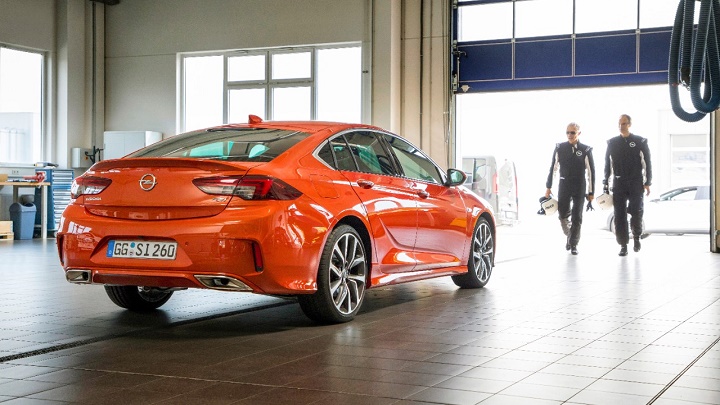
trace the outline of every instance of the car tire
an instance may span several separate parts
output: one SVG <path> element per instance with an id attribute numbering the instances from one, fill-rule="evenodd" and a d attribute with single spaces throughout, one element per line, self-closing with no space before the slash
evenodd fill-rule
<path id="1" fill-rule="evenodd" d="M 172 295 L 172 291 L 166 291 L 155 288 L 149 288 L 134 286 L 105 286 L 105 290 L 111 301 L 120 307 L 125 308 L 132 311 L 143 312 L 155 310 L 167 302 Z"/>
<path id="2" fill-rule="evenodd" d="M 358 233 L 353 227 L 346 225 L 341 225 L 333 230 L 325 244 L 320 260 L 317 276 L 317 291 L 313 294 L 297 296 L 302 310 L 310 319 L 324 323 L 341 323 L 351 321 L 357 313 L 362 305 L 365 293 L 368 267 L 368 260 L 362 240 Z"/>
<path id="3" fill-rule="evenodd" d="M 485 218 L 479 218 L 476 224 L 470 244 L 470 253 L 468 261 L 468 273 L 451 277 L 453 281 L 459 288 L 480 288 L 485 286 L 488 282 L 490 278 L 494 264 L 494 236 L 490 224 Z"/>

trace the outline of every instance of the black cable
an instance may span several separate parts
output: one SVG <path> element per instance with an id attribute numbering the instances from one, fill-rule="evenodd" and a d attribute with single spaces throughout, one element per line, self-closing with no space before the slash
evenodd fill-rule
<path id="1" fill-rule="evenodd" d="M 668 81 L 673 112 L 681 119 L 688 122 L 695 122 L 701 120 L 707 113 L 715 111 L 720 105 L 720 51 L 718 43 L 717 23 L 720 22 L 720 0 L 681 0 L 678 6 L 671 36 L 668 73 Z M 681 84 L 691 92 L 691 99 L 696 111 L 691 113 L 684 110 L 680 103 L 678 91 Z M 700 1 L 700 14 L 696 31 L 694 24 L 695 1 Z M 704 91 L 702 97 L 699 93 L 704 81 Z"/>

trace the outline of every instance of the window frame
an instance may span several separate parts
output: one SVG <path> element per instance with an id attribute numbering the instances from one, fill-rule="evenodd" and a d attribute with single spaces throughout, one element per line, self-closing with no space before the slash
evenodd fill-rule
<path id="1" fill-rule="evenodd" d="M 667 83 L 667 47 L 670 43 L 672 27 L 656 27 L 646 26 L 642 14 L 650 0 L 631 0 L 626 5 L 635 21 L 633 28 L 618 31 L 578 32 L 577 5 L 575 1 L 571 4 L 573 15 L 573 30 L 568 34 L 531 37 L 517 37 L 517 20 L 514 14 L 512 24 L 512 37 L 497 39 L 483 38 L 479 33 L 465 32 L 465 37 L 461 38 L 459 28 L 464 24 L 472 26 L 474 22 L 461 20 L 462 8 L 480 5 L 499 4 L 516 5 L 534 0 L 468 0 L 455 3 L 452 21 L 453 57 L 451 61 L 453 72 L 452 90 L 454 94 L 516 90 L 529 90 Z M 604 54 L 598 53 L 596 49 L 605 49 Z"/>
<path id="2" fill-rule="evenodd" d="M 349 43 L 328 44 L 309 46 L 286 47 L 238 50 L 223 52 L 189 53 L 178 53 L 178 62 L 179 76 L 178 81 L 179 91 L 177 127 L 181 133 L 200 128 L 186 128 L 187 119 L 185 77 L 185 62 L 188 58 L 208 56 L 223 56 L 223 89 L 222 114 L 223 124 L 227 124 L 230 116 L 230 95 L 233 90 L 261 89 L 265 92 L 264 111 L 258 111 L 254 113 L 265 120 L 274 120 L 273 111 L 273 94 L 275 89 L 293 87 L 310 87 L 310 120 L 316 120 L 318 113 L 318 52 L 327 49 L 358 48 L 361 54 L 364 55 L 363 47 L 361 42 L 347 42 Z M 274 79 L 272 78 L 273 56 L 277 55 L 310 52 L 310 77 Z M 254 55 L 263 55 L 265 59 L 265 80 L 238 80 L 232 81 L 228 80 L 229 58 L 241 56 L 251 56 Z M 367 107 L 367 96 L 363 90 L 365 86 L 365 75 L 361 76 L 360 90 L 361 98 L 359 116 L 364 118 Z M 362 65 L 357 67 L 362 70 Z M 361 60 L 361 65 L 365 64 Z"/>
<path id="3" fill-rule="evenodd" d="M 0 43 L 0 48 L 21 52 L 31 53 L 37 55 L 41 58 L 40 63 L 39 85 L 40 89 L 39 94 L 39 113 L 37 129 L 40 133 L 35 135 L 38 145 L 32 145 L 31 157 L 31 161 L 8 161 L 3 163 L 14 165 L 29 165 L 41 161 L 47 161 L 46 145 L 51 144 L 48 138 L 50 125 L 47 121 L 48 116 L 47 112 L 49 103 L 47 86 L 49 79 L 49 61 L 48 52 L 4 43 Z M 33 139 L 32 144 L 36 143 Z"/>
<path id="4" fill-rule="evenodd" d="M 396 135 L 382 131 L 380 138 L 385 144 L 400 171 L 402 177 L 413 181 L 417 181 L 430 184 L 440 185 L 442 186 L 447 184 L 446 173 L 441 169 L 439 165 L 419 148 L 410 142 Z M 419 157 L 431 165 L 434 169 L 434 176 L 425 167 L 417 163 L 415 159 L 409 158 L 412 163 L 416 165 L 424 171 L 431 175 L 432 181 L 424 178 L 412 177 L 406 173 L 405 168 L 399 156 L 397 156 L 396 150 L 401 150 L 388 141 L 388 138 L 394 138 L 412 147 L 415 150 L 406 154 L 415 157 Z"/>
<path id="5" fill-rule="evenodd" d="M 329 137 L 318 146 L 313 153 L 314 157 L 323 164 L 334 170 L 341 171 L 349 171 L 367 173 L 359 168 L 355 155 L 350 152 L 354 165 L 354 170 L 338 168 L 338 161 L 335 150 L 332 147 L 332 142 L 339 139 L 350 151 L 349 144 L 345 135 L 353 133 L 369 134 L 376 138 L 386 155 L 390 158 L 392 167 L 394 174 L 380 173 L 368 173 L 374 175 L 398 177 L 410 180 L 443 186 L 447 186 L 447 174 L 437 163 L 420 149 L 409 141 L 395 134 L 388 132 L 375 130 L 368 128 L 352 128 Z M 398 157 L 395 152 L 396 148 L 389 142 L 387 138 L 392 138 L 397 139 L 411 146 L 415 149 L 414 155 L 418 155 L 434 167 L 437 177 L 433 177 L 433 181 L 429 181 L 425 179 L 411 177 L 406 174 L 402 165 Z M 322 157 L 320 151 L 328 145 L 332 156 L 333 161 L 329 162 Z"/>
<path id="6" fill-rule="evenodd" d="M 496 5 L 506 3 L 511 3 L 512 7 L 512 36 L 499 38 L 494 37 L 484 38 L 460 38 L 461 31 L 455 32 L 455 39 L 459 42 L 470 42 L 487 41 L 510 40 L 541 37 L 547 36 L 547 35 L 517 37 L 516 4 L 536 0 L 459 0 L 455 6 L 457 12 L 455 16 L 456 25 L 459 29 L 463 26 L 462 15 L 462 9 L 469 7 L 487 5 Z M 633 27 L 629 27 L 630 30 L 651 30 L 665 27 L 661 26 L 648 25 L 644 23 L 642 12 L 647 9 L 647 3 L 651 0 L 633 0 L 634 4 L 630 4 L 628 8 L 633 10 L 635 23 Z M 587 33 L 597 34 L 605 32 L 613 32 L 627 30 L 624 28 L 615 28 L 602 31 L 577 30 L 577 6 L 575 1 L 571 1 L 572 13 L 572 32 L 568 32 L 563 34 L 552 34 L 548 36 L 564 35 L 589 34 Z M 698 12 L 696 6 L 696 16 Z"/>

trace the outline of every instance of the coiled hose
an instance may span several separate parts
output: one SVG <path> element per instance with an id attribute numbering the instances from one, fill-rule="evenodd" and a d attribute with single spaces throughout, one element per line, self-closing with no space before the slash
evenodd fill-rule
<path id="1" fill-rule="evenodd" d="M 672 108 L 677 117 L 687 122 L 695 122 L 701 120 L 706 114 L 717 110 L 720 105 L 720 51 L 718 47 L 718 39 L 717 24 L 720 20 L 720 0 L 681 0 L 678 6 L 671 36 L 668 75 L 668 79 Z M 696 111 L 691 113 L 684 110 L 680 102 L 678 91 L 680 84 L 689 89 L 692 103 Z M 695 32 L 693 24 L 695 1 L 700 1 L 700 10 L 697 31 Z M 705 83 L 702 97 L 699 91 L 704 78 Z"/>

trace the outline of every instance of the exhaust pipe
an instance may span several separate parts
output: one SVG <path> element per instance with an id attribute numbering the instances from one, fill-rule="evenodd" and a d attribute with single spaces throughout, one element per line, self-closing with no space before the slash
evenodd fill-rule
<path id="1" fill-rule="evenodd" d="M 197 280 L 206 287 L 211 289 L 227 291 L 254 291 L 250 287 L 238 279 L 232 277 L 217 275 L 193 275 Z"/>
<path id="2" fill-rule="evenodd" d="M 90 284 L 92 283 L 90 270 L 71 269 L 66 272 L 66 280 L 71 283 L 80 284 Z"/>

